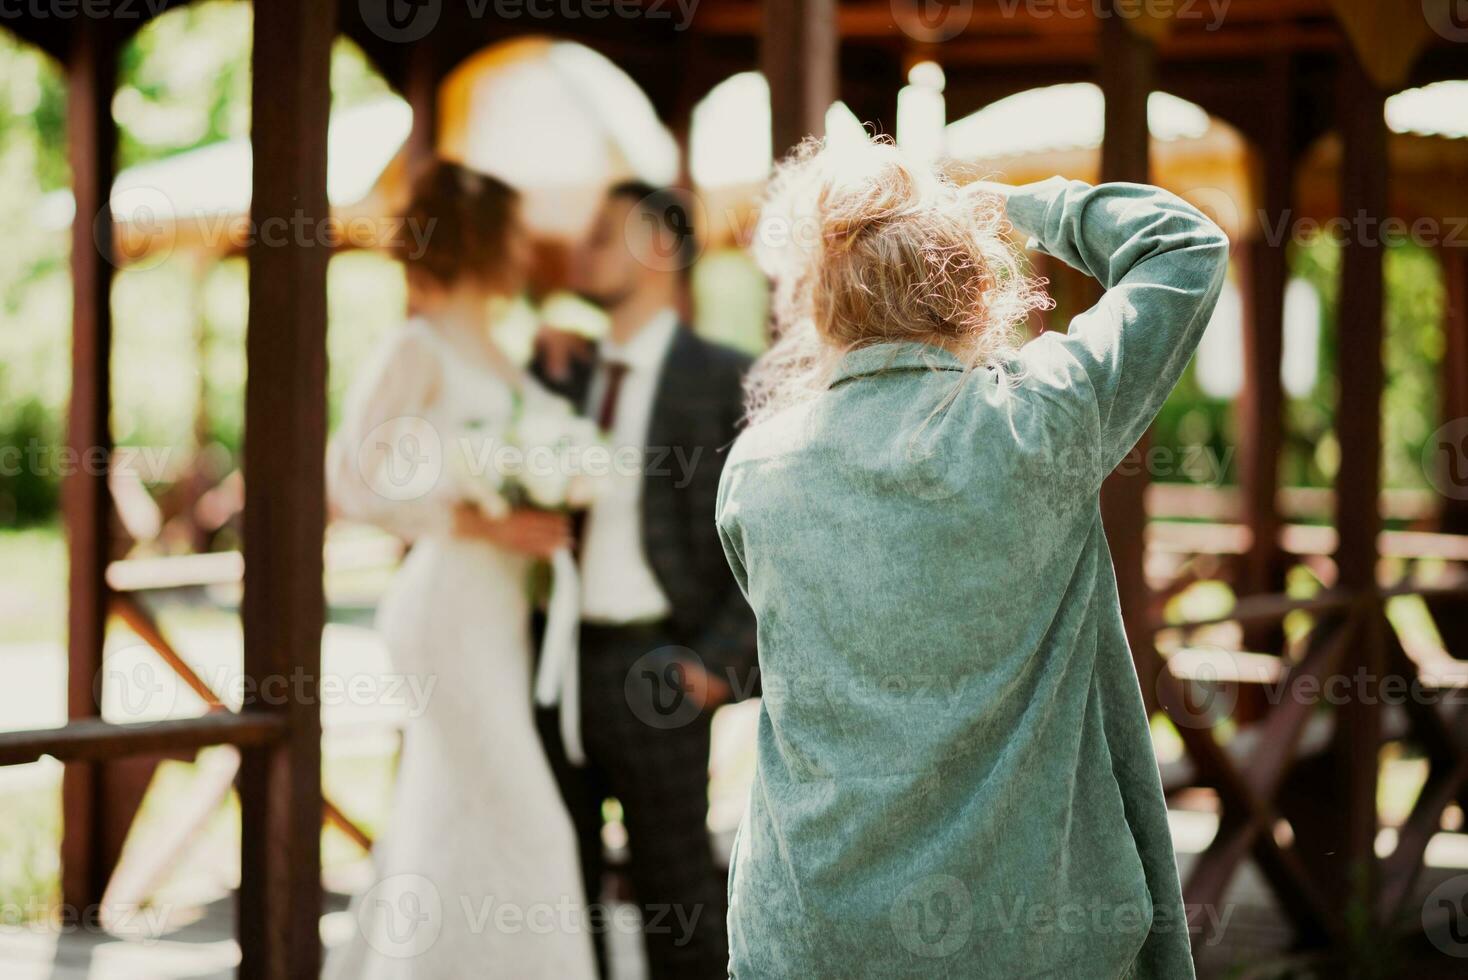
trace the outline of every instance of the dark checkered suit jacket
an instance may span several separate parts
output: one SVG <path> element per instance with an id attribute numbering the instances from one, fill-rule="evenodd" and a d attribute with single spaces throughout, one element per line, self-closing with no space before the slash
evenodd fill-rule
<path id="1" fill-rule="evenodd" d="M 681 324 L 664 362 L 655 397 L 647 444 L 642 505 L 643 544 L 649 565 L 672 606 L 673 627 L 680 643 L 696 652 L 710 671 L 730 682 L 736 699 L 754 692 L 756 680 L 756 621 L 730 572 L 715 528 L 715 504 L 721 470 L 743 415 L 741 379 L 751 360 L 744 354 L 700 338 Z M 563 383 L 547 377 L 538 362 L 533 369 L 540 381 L 582 409 L 596 364 L 581 362 Z"/>

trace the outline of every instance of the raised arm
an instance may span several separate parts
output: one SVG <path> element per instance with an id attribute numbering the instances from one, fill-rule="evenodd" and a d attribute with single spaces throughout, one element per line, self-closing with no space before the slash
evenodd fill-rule
<path id="1" fill-rule="evenodd" d="M 334 514 L 354 521 L 373 524 L 409 540 L 433 533 L 445 533 L 453 528 L 455 499 L 443 452 L 449 433 L 429 434 L 423 415 L 436 394 L 440 379 L 437 359 L 411 325 L 401 328 L 381 347 L 354 380 L 345 401 L 343 419 L 327 450 L 327 492 Z"/>
<path id="2" fill-rule="evenodd" d="M 1094 277 L 1107 290 L 1097 304 L 1073 320 L 1064 336 L 1048 333 L 1025 347 L 1024 358 L 1040 370 L 1081 371 L 1094 395 L 1099 425 L 1102 474 L 1110 471 L 1139 440 L 1180 378 L 1212 314 L 1226 272 L 1229 244 L 1224 232 L 1200 212 L 1176 196 L 1153 186 L 1120 183 L 1095 186 L 1053 178 L 1021 187 L 986 184 L 982 187 L 1005 197 L 1009 221 L 1039 249 Z"/>

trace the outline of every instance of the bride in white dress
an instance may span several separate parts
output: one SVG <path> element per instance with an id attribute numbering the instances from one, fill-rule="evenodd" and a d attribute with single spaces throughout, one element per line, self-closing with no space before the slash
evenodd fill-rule
<path id="1" fill-rule="evenodd" d="M 405 254 L 413 318 L 392 333 L 353 385 L 328 461 L 329 488 L 337 515 L 382 526 L 413 543 L 380 609 L 378 624 L 397 673 L 417 678 L 431 694 L 406 729 L 392 812 L 373 852 L 375 884 L 352 903 L 357 930 L 328 960 L 326 975 L 336 980 L 499 978 L 523 980 L 592 980 L 596 975 L 574 835 L 533 724 L 527 571 L 530 561 L 564 545 L 570 533 L 564 516 L 522 511 L 493 522 L 461 502 L 449 459 L 456 436 L 475 424 L 497 425 L 509 418 L 516 397 L 544 395 L 490 341 L 489 307 L 521 289 L 528 251 L 513 191 L 497 181 L 444 162 L 417 184 L 407 218 L 428 231 L 426 245 Z"/>

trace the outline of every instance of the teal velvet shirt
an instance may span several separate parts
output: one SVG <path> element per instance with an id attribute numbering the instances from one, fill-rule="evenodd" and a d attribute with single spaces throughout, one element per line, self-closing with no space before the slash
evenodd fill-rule
<path id="1" fill-rule="evenodd" d="M 1054 179 L 1007 191 L 1009 220 L 1039 248 L 1100 280 L 1107 292 L 1064 333 L 1046 333 L 1023 347 L 1004 369 L 965 373 L 951 354 L 922 344 L 883 344 L 848 352 L 821 395 L 745 430 L 731 450 L 719 489 L 718 526 L 729 562 L 757 617 L 763 696 L 757 735 L 757 772 L 730 871 L 730 977 L 844 980 L 848 978 L 1193 977 L 1190 948 L 1165 806 L 1139 685 L 1125 636 L 1097 497 L 1102 481 L 1142 435 L 1183 371 L 1212 312 L 1225 272 L 1229 242 L 1217 227 L 1181 199 L 1150 186 L 1085 184 Z M 960 382 L 957 400 L 923 426 L 935 406 Z"/>

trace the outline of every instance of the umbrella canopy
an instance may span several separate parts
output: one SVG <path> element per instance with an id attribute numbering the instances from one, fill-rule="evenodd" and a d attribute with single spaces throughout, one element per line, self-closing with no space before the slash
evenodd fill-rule
<path id="1" fill-rule="evenodd" d="M 584 233 L 607 186 L 619 180 L 637 178 L 659 185 L 675 181 L 679 167 L 678 145 L 659 119 L 651 103 L 632 79 L 605 57 L 579 44 L 531 38 L 493 46 L 461 64 L 444 82 L 440 90 L 439 151 L 445 157 L 504 180 L 523 193 L 526 223 L 544 237 L 572 239 Z"/>

